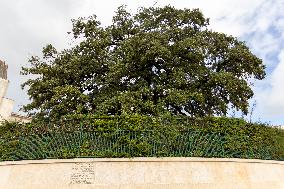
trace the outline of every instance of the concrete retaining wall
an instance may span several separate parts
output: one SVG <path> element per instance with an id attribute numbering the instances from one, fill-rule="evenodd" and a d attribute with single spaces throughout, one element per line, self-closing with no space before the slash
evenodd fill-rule
<path id="1" fill-rule="evenodd" d="M 106 158 L 101 159 L 81 159 L 59 160 L 42 160 L 32 161 L 4 162 L 0 163 L 0 188 L 3 189 L 91 189 L 147 189 L 215 189 L 284 189 L 284 162 L 255 160 L 232 159 L 180 158 L 140 158 L 126 159 L 122 158 L 118 159 Z"/>

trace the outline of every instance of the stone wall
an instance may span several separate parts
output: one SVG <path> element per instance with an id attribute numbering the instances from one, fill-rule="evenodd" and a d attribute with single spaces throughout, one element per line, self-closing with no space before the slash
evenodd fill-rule
<path id="1" fill-rule="evenodd" d="M 17 114 L 13 112 L 12 112 L 9 118 L 9 121 L 15 122 L 19 122 L 26 123 L 31 122 L 32 119 L 29 117 Z"/>
<path id="2" fill-rule="evenodd" d="M 123 158 L 72 159 L 64 160 L 42 160 L 30 161 L 8 162 L 0 162 L 0 188 L 11 189 L 84 189 L 149 189 L 188 189 L 192 188 L 197 189 L 284 189 L 284 162 L 261 160 L 231 159 L 197 158 L 184 158 L 133 158 L 129 159 Z"/>

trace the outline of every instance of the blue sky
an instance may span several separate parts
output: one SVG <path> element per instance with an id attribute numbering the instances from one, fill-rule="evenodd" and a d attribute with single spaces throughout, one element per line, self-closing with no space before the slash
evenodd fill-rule
<path id="1" fill-rule="evenodd" d="M 110 24 L 114 12 L 119 5 L 123 4 L 127 5 L 129 10 L 134 13 L 138 7 L 145 6 L 162 6 L 170 4 L 178 8 L 199 8 L 203 12 L 205 16 L 210 18 L 210 28 L 213 30 L 235 36 L 242 40 L 246 41 L 254 54 L 263 59 L 264 63 L 267 67 L 267 76 L 265 80 L 260 81 L 256 81 L 253 87 L 255 95 L 251 102 L 256 104 L 252 114 L 252 120 L 257 121 L 268 122 L 275 125 L 284 125 L 284 10 L 284 0 L 220 0 L 216 1 L 202 0 L 108 0 L 101 1 L 97 0 L 48 0 L 27 0 L 23 1 L 15 0 L 3 1 L 0 1 L 1 12 L 0 13 L 0 59 L 5 60 L 9 66 L 9 73 L 10 86 L 7 97 L 14 99 L 16 103 L 14 110 L 17 112 L 20 107 L 29 101 L 25 91 L 21 90 L 20 85 L 26 78 L 19 74 L 21 67 L 28 65 L 27 60 L 32 55 L 40 55 L 43 46 L 50 43 L 59 49 L 63 49 L 70 45 L 71 39 L 67 32 L 71 30 L 71 19 L 96 14 L 104 26 Z"/>

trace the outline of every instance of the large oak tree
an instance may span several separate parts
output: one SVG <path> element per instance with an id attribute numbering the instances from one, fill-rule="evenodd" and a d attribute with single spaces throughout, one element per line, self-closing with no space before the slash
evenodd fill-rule
<path id="1" fill-rule="evenodd" d="M 70 48 L 58 52 L 52 45 L 48 45 L 44 48 L 42 57 L 30 57 L 31 66 L 22 69 L 22 74 L 34 76 L 22 85 L 27 87 L 31 102 L 24 106 L 24 110 L 38 116 L 44 116 L 59 117 L 63 115 L 76 113 L 109 114 L 113 115 L 122 114 L 131 114 L 135 113 L 155 116 L 163 113 L 184 114 L 191 116 L 221 115 L 226 114 L 229 108 L 235 108 L 247 114 L 248 106 L 248 100 L 254 95 L 249 82 L 252 78 L 263 79 L 265 75 L 264 66 L 261 59 L 256 57 L 243 42 L 234 37 L 208 29 L 209 22 L 198 9 L 179 9 L 169 6 L 161 8 L 142 8 L 134 15 L 130 14 L 123 5 L 117 11 L 110 26 L 103 27 L 95 16 L 73 20 L 73 44 Z"/>

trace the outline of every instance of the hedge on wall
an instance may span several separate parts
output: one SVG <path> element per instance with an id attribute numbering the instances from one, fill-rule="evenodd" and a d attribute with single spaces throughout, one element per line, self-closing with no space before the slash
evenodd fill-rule
<path id="1" fill-rule="evenodd" d="M 93 115 L 84 116 L 82 115 L 68 116 L 56 121 L 52 120 L 35 120 L 31 123 L 23 124 L 4 122 L 0 127 L 0 137 L 2 140 L 0 154 L 0 160 L 2 152 L 2 159 L 10 159 L 5 157 L 15 150 L 19 141 L 19 138 L 31 135 L 45 135 L 48 133 L 96 133 L 100 132 L 105 134 L 107 133 L 113 137 L 113 133 L 119 131 L 129 131 L 118 137 L 119 145 L 130 146 L 131 150 L 119 154 L 112 151 L 100 152 L 99 157 L 122 157 L 145 156 L 180 156 L 184 155 L 224 157 L 249 158 L 271 159 L 284 160 L 284 131 L 271 127 L 265 124 L 255 123 L 249 123 L 242 119 L 237 118 L 219 117 L 194 118 L 169 116 L 153 117 L 137 115 L 113 117 L 106 116 L 97 117 Z M 184 132 L 190 133 L 195 132 L 206 133 L 202 136 L 209 136 L 208 133 L 219 134 L 222 139 L 222 149 L 226 152 L 217 154 L 200 152 L 197 153 L 198 149 L 194 149 L 194 153 L 190 153 L 180 152 L 184 141 L 181 141 L 182 135 L 184 140 Z M 91 152 L 89 142 L 85 140 L 86 146 L 80 146 L 83 155 L 88 156 L 94 156 L 94 152 Z M 145 143 L 145 133 L 142 138 L 140 133 L 139 135 L 143 140 L 138 137 L 132 137 L 133 133 L 142 132 L 148 131 L 154 132 Z M 170 148 L 162 148 L 153 154 L 153 141 L 155 141 L 155 145 L 165 143 L 170 143 Z M 65 153 L 64 158 L 77 157 L 75 152 Z M 199 140 L 193 144 L 201 148 L 204 138 L 199 138 Z M 210 138 L 212 144 L 217 144 L 215 140 Z"/>

